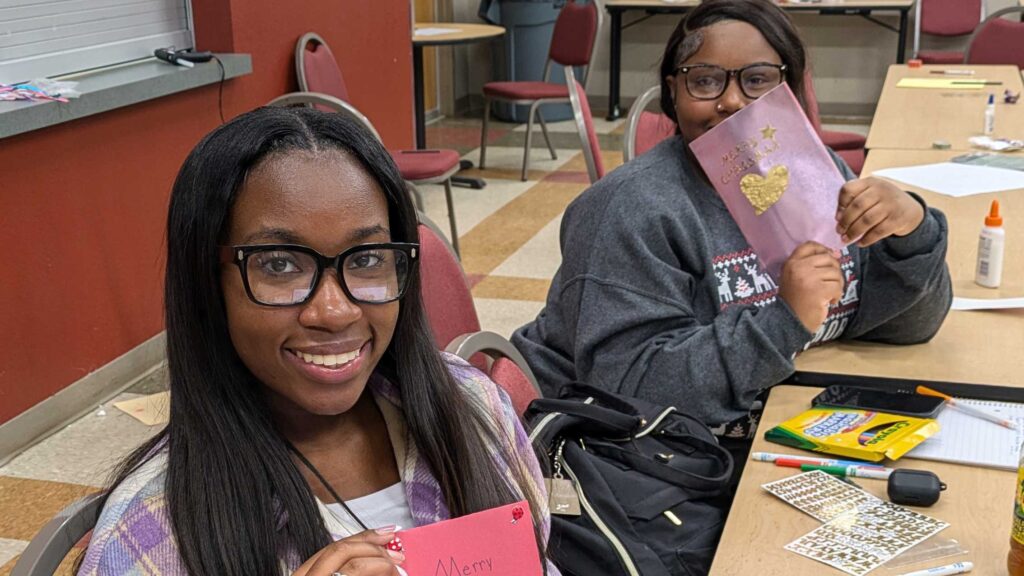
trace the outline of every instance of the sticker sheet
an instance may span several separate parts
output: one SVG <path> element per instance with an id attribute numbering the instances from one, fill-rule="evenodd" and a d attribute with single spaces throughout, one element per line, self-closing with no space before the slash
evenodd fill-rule
<path id="1" fill-rule="evenodd" d="M 948 524 L 880 499 L 819 471 L 814 471 L 764 485 L 765 489 L 805 512 L 826 522 L 821 526 L 787 545 L 786 549 L 834 567 L 854 576 L 866 574 L 904 551 L 946 528 Z"/>
<path id="2" fill-rule="evenodd" d="M 762 486 L 766 490 L 802 511 L 823 522 L 827 522 L 840 515 L 854 509 L 883 502 L 882 500 L 835 477 L 824 472 L 817 470 L 788 477 Z"/>

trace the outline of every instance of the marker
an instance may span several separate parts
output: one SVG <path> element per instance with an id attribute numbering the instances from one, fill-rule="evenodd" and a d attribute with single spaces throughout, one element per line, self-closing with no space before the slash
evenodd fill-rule
<path id="1" fill-rule="evenodd" d="M 899 576 L 951 576 L 966 573 L 972 571 L 974 566 L 972 562 L 967 561 L 946 565 L 902 574 Z"/>
<path id="2" fill-rule="evenodd" d="M 1017 427 L 1011 422 L 1007 420 L 979 409 L 969 406 L 960 404 L 956 399 L 951 396 L 924 386 L 920 385 L 916 387 L 916 392 L 919 394 L 943 398 L 948 406 L 958 410 L 966 414 L 989 421 L 1009 429 L 1017 431 Z"/>
<path id="3" fill-rule="evenodd" d="M 937 74 L 957 76 L 971 76 L 975 74 L 975 71 L 971 70 L 952 70 L 933 70 L 929 72 L 932 74 Z"/>
<path id="4" fill-rule="evenodd" d="M 865 462 L 816 457 L 811 457 L 785 454 L 762 452 L 751 452 L 751 459 L 755 461 L 766 462 L 775 462 L 779 459 L 823 466 L 850 466 L 871 467 L 880 468 L 882 465 L 873 464 L 869 462 Z"/>
<path id="5" fill-rule="evenodd" d="M 1000 81 L 991 81 L 971 80 L 967 80 L 959 81 L 955 80 L 950 83 L 956 85 L 975 85 L 979 86 L 988 85 L 1001 85 L 1004 84 Z"/>
<path id="6" fill-rule="evenodd" d="M 779 458 L 774 461 L 776 466 L 795 468 L 800 468 L 804 465 L 825 466 L 837 466 L 841 467 L 852 466 L 878 469 L 882 470 L 886 468 L 878 465 L 864 464 L 851 461 L 832 461 L 822 460 L 814 462 L 809 462 L 802 459 Z"/>
<path id="7" fill-rule="evenodd" d="M 821 466 L 808 464 L 804 464 L 800 468 L 803 472 L 818 470 L 837 476 L 845 476 L 860 477 L 874 479 L 887 480 L 892 471 L 891 469 L 884 469 L 870 468 L 855 466 Z"/>

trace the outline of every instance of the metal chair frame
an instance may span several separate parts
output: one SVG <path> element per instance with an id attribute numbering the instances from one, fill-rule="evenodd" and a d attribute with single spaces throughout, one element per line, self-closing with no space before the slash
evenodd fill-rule
<path id="1" fill-rule="evenodd" d="M 84 497 L 67 506 L 45 525 L 40 530 L 32 539 L 19 558 L 12 571 L 10 576 L 50 576 L 54 574 L 66 556 L 74 547 L 95 525 L 101 512 L 104 493 L 98 492 Z"/>
<path id="2" fill-rule="evenodd" d="M 659 84 L 648 89 L 639 96 L 633 103 L 630 108 L 623 143 L 623 148 L 624 162 L 628 162 L 637 156 L 636 151 L 636 138 L 640 120 L 647 106 L 653 101 L 660 98 L 661 89 Z"/>
<path id="3" fill-rule="evenodd" d="M 982 20 L 973 33 L 969 36 L 967 47 L 964 54 L 964 64 L 970 63 L 971 49 L 976 36 L 980 33 L 988 22 L 1005 16 L 1011 14 L 1019 14 L 1023 23 L 1024 21 L 1024 5 L 1008 7 L 997 11 Z"/>
<path id="4" fill-rule="evenodd" d="M 493 332 L 487 331 L 481 331 L 473 333 L 461 335 L 448 344 L 446 351 L 456 355 L 468 362 L 470 357 L 478 353 L 482 353 L 493 359 L 501 357 L 509 358 L 523 372 L 539 396 L 543 396 L 536 378 L 522 354 L 505 338 Z"/>

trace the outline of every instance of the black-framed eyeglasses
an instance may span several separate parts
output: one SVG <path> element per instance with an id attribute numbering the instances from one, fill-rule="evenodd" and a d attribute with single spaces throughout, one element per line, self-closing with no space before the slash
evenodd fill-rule
<path id="1" fill-rule="evenodd" d="M 333 257 L 326 256 L 311 248 L 301 245 L 281 244 L 221 246 L 221 263 L 234 263 L 239 269 L 247 295 L 255 303 L 267 306 L 292 306 L 304 303 L 313 295 L 325 268 L 330 267 L 335 269 L 340 284 L 347 297 L 355 303 L 382 304 L 400 299 L 407 288 L 414 264 L 419 254 L 419 243 L 375 243 L 354 246 Z"/>
<path id="2" fill-rule="evenodd" d="M 725 69 L 716 65 L 704 64 L 677 67 L 676 72 L 684 74 L 686 90 L 694 98 L 700 100 L 711 100 L 719 98 L 726 90 L 730 79 L 735 75 L 741 91 L 747 98 L 756 99 L 783 82 L 787 66 L 767 63 L 755 63 L 736 69 Z"/>

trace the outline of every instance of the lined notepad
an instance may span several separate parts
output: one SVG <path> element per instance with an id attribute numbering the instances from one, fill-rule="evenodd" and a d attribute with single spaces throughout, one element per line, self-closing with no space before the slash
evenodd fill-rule
<path id="1" fill-rule="evenodd" d="M 969 415 L 947 406 L 939 415 L 940 432 L 909 452 L 905 457 L 965 464 L 1011 470 L 1017 470 L 1020 449 L 1024 436 L 1024 404 L 963 399 L 957 399 L 958 403 L 998 415 L 1015 423 L 1017 427 L 1015 431 Z"/>

